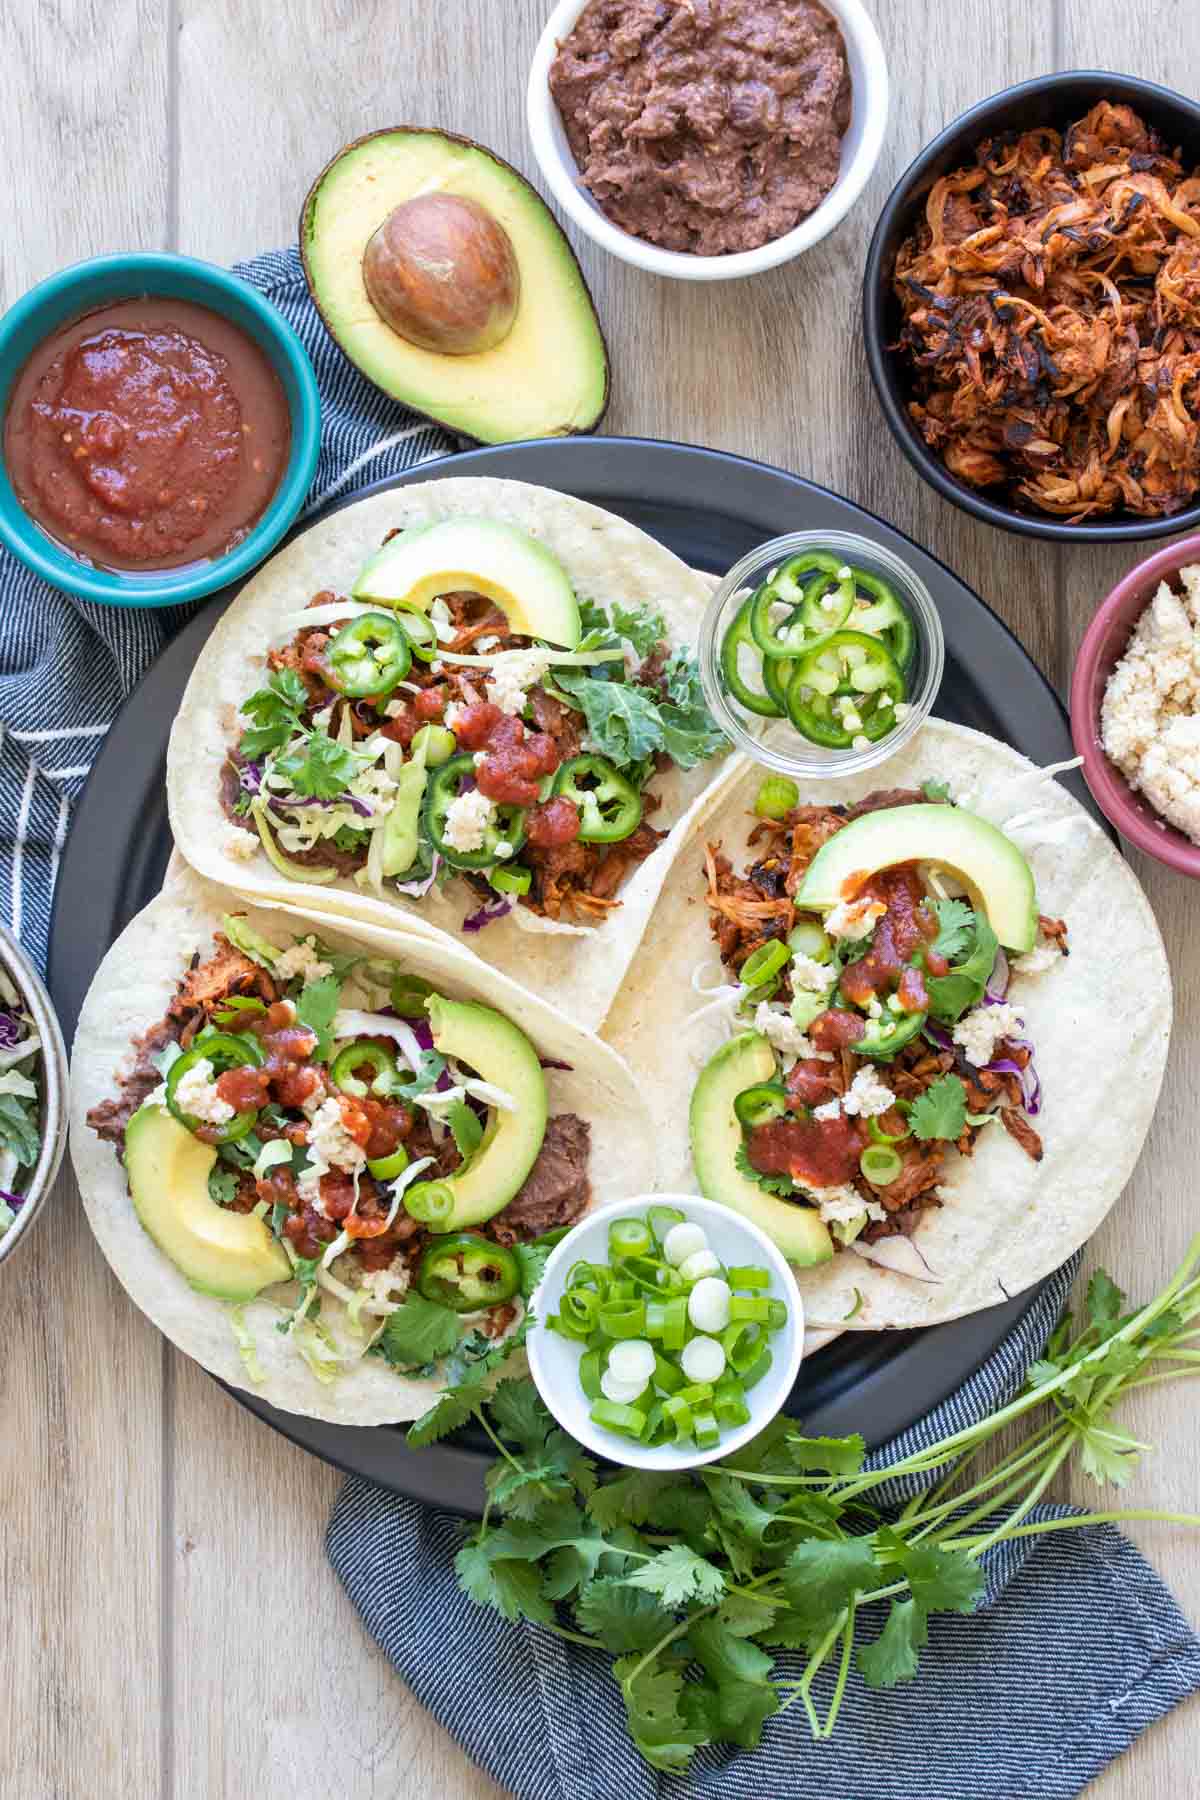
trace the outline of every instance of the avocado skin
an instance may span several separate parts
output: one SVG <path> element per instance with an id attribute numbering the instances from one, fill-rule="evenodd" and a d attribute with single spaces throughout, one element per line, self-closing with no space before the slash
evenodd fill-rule
<path id="1" fill-rule="evenodd" d="M 377 138 L 404 135 L 437 137 L 493 163 L 504 176 L 526 192 L 544 214 L 546 225 L 556 238 L 558 250 L 579 283 L 590 309 L 603 366 L 603 386 L 599 403 L 589 421 L 556 428 L 552 425 L 542 432 L 524 432 L 524 436 L 572 436 L 593 434 L 606 414 L 611 396 L 611 364 L 607 344 L 590 290 L 572 246 L 542 196 L 520 172 L 497 153 L 464 136 L 432 126 L 399 125 L 364 134 L 339 150 L 316 176 L 303 202 L 298 227 L 299 252 L 311 297 L 330 336 L 350 361 L 361 367 L 333 323 L 313 271 L 310 250 L 316 206 L 322 186 L 336 165 Z M 503 428 L 491 429 L 480 419 L 477 429 L 469 429 L 461 419 L 448 419 L 439 412 L 437 405 L 422 405 L 410 398 L 399 385 L 382 390 L 411 410 L 459 436 L 485 443 L 502 443 L 514 440 Z M 524 277 L 521 243 L 513 244 Z M 372 232 L 365 233 L 363 251 Z M 409 196 L 398 194 L 396 203 Z M 536 380 L 537 371 L 529 371 Z"/>
<path id="2" fill-rule="evenodd" d="M 494 1108 L 484 1138 L 464 1171 L 440 1178 L 453 1192 L 455 1203 L 453 1214 L 438 1226 L 440 1234 L 457 1232 L 485 1222 L 502 1210 L 523 1185 L 543 1145 L 548 1111 L 545 1078 L 535 1049 L 521 1030 L 497 1010 L 472 1001 L 452 1001 L 436 994 L 426 1003 L 436 1050 L 471 1066 L 480 1077 L 509 1092 L 517 1104 L 514 1112 Z"/>
<path id="3" fill-rule="evenodd" d="M 732 1109 L 735 1096 L 749 1087 L 776 1079 L 776 1058 L 766 1038 L 759 1032 L 746 1031 L 727 1041 L 712 1056 L 700 1074 L 692 1094 L 689 1122 L 693 1161 L 702 1195 L 741 1213 L 765 1231 L 792 1264 L 803 1268 L 830 1260 L 834 1252 L 829 1231 L 816 1212 L 770 1194 L 736 1168 L 733 1157 L 742 1132 Z"/>
<path id="4" fill-rule="evenodd" d="M 191 1133 L 163 1107 L 147 1103 L 130 1119 L 125 1138 L 125 1161 L 132 1205 L 143 1228 L 194 1289 L 237 1304 L 252 1299 L 267 1286 L 291 1279 L 291 1264 L 261 1219 L 220 1208 L 208 1193 L 208 1176 L 217 1152 Z"/>

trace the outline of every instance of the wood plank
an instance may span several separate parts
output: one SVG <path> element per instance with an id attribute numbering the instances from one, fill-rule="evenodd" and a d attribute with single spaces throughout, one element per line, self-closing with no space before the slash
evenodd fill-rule
<path id="1" fill-rule="evenodd" d="M 1196 1228 L 1193 1171 L 1200 1148 L 1195 1099 L 1200 1082 L 1200 992 L 1196 984 L 1195 889 L 1184 879 L 1135 852 L 1131 861 L 1158 917 L 1175 980 L 1176 1012 L 1171 1055 L 1158 1114 L 1137 1170 L 1125 1195 L 1089 1249 L 1088 1268 L 1103 1264 L 1134 1296 L 1148 1296 L 1171 1274 Z M 1128 7 L 1115 0 L 1097 0 L 1092 6 L 1063 8 L 1063 68 L 1115 67 L 1194 95 L 1200 82 L 1200 41 L 1196 37 L 1194 8 L 1182 0 L 1166 0 L 1146 14 L 1147 31 L 1139 31 Z M 1184 1384 L 1155 1388 L 1133 1398 L 1121 1421 L 1138 1437 L 1157 1447 L 1117 1503 L 1131 1507 L 1194 1511 L 1200 1476 L 1193 1387 Z M 1149 1734 L 1092 1786 L 1095 1800 L 1138 1800 L 1147 1793 L 1178 1790 L 1182 1770 L 1194 1761 L 1200 1718 L 1193 1702 Z M 1063 559 L 1067 630 L 1059 673 L 1065 684 L 1076 648 L 1099 602 L 1122 576 L 1155 547 L 1069 548 Z M 1187 1615 L 1200 1625 L 1200 1568 L 1195 1533 L 1165 1525 L 1137 1524 L 1127 1527 L 1171 1587 Z M 1094 1506 L 1098 1490 L 1077 1476 L 1071 1483 L 1071 1498 Z"/>
<path id="2" fill-rule="evenodd" d="M 63 1175 L 30 1239 L 0 1274 L 9 1357 L 0 1408 L 0 1585 L 5 1596 L 6 1656 L 0 1715 L 4 1792 L 22 1800 L 76 1793 L 150 1795 L 158 1790 L 160 1751 L 160 1551 L 162 1342 L 131 1306 L 94 1245 L 72 1180 Z M 7 8 L 0 20 L 0 113 L 6 188 L 5 230 L 0 245 L 0 305 L 7 306 L 34 281 L 85 255 L 121 246 L 159 248 L 167 236 L 167 57 L 156 8 L 142 1 L 101 12 L 84 0 L 65 0 L 54 8 Z"/>

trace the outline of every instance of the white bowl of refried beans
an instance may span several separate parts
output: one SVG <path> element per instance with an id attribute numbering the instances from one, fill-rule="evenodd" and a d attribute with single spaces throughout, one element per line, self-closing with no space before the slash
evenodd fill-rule
<path id="1" fill-rule="evenodd" d="M 825 237 L 858 199 L 879 157 L 887 121 L 888 77 L 880 39 L 860 0 L 559 0 L 538 43 L 530 74 L 527 111 L 534 151 L 553 196 L 572 221 L 605 250 L 651 273 L 691 280 L 723 280 L 754 274 L 792 259 Z"/>

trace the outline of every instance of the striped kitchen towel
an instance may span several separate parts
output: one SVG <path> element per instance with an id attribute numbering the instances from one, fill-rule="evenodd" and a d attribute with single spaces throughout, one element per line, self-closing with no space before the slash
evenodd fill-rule
<path id="1" fill-rule="evenodd" d="M 1003 1544 L 987 1559 L 989 1583 L 983 1609 L 969 1617 L 934 1615 L 916 1681 L 887 1691 L 870 1691 L 853 1672 L 833 1738 L 816 1744 L 800 1705 L 767 1720 L 761 1745 L 753 1752 L 708 1748 L 685 1777 L 656 1775 L 633 1750 L 609 1660 L 530 1624 L 511 1623 L 474 1605 L 458 1588 L 453 1562 L 465 1529 L 462 1521 L 351 1478 L 342 1488 L 327 1531 L 327 1552 L 361 1617 L 405 1681 L 473 1759 L 518 1800 L 849 1800 L 1072 1800 L 1149 1725 L 1200 1688 L 1200 1642 L 1155 1571 L 1120 1533 L 1106 1525 Z M 1051 1332 L 1079 1266 L 1078 1255 L 1051 1280 L 999 1349 L 945 1403 L 873 1458 L 879 1467 L 985 1417 L 1014 1397 Z M 813 1694 L 823 1715 L 831 1697 L 835 1672 L 826 1666 Z M 879 1489 L 881 1505 L 900 1505 L 914 1488 Z M 1030 1518 L 1061 1517 L 1068 1508 L 1042 1506 Z M 804 1660 L 783 1655 L 788 1674 L 799 1675 Z M 1174 1792 L 1184 1795 L 1192 1779 L 1180 1769 Z"/>
<path id="2" fill-rule="evenodd" d="M 121 610 L 75 600 L 51 587 L 5 551 L 0 551 L 0 910 L 40 966 L 44 967 L 53 887 L 72 807 L 112 718 L 151 662 L 195 608 L 190 606 L 148 610 Z M 314 365 L 323 405 L 322 449 L 306 513 L 357 487 L 444 454 L 456 447 L 444 432 L 389 400 L 355 370 L 326 334 L 309 294 L 295 249 L 261 255 L 236 271 L 266 295 L 296 329 Z"/>

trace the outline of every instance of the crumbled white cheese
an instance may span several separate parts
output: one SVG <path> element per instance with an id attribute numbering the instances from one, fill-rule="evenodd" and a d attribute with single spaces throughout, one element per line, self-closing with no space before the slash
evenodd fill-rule
<path id="1" fill-rule="evenodd" d="M 400 717 L 406 713 L 407 707 L 405 702 L 398 700 L 391 700 L 385 705 L 384 712 L 389 719 L 394 719 Z"/>
<path id="2" fill-rule="evenodd" d="M 174 1091 L 176 1104 L 182 1112 L 204 1124 L 221 1125 L 233 1119 L 236 1109 L 217 1094 L 212 1063 L 203 1057 L 181 1076 Z"/>
<path id="3" fill-rule="evenodd" d="M 841 1100 L 839 1096 L 814 1108 L 812 1117 L 820 1122 L 831 1122 L 840 1116 L 841 1110 Z"/>
<path id="4" fill-rule="evenodd" d="M 336 1097 L 330 1096 L 323 1101 L 311 1120 L 308 1147 L 314 1164 L 322 1163 L 327 1167 L 335 1167 L 352 1173 L 362 1168 L 366 1160 L 364 1149 L 347 1133 L 343 1122 L 340 1104 Z"/>
<path id="5" fill-rule="evenodd" d="M 1101 735 L 1105 753 L 1164 818 L 1200 844 L 1200 563 L 1181 568 L 1182 595 L 1174 592 L 1164 581 L 1137 623 L 1126 650 L 1107 683 L 1101 710 Z"/>
<path id="6" fill-rule="evenodd" d="M 824 994 L 833 984 L 833 972 L 829 967 L 804 953 L 798 951 L 793 953 L 790 971 L 793 988 Z"/>
<path id="7" fill-rule="evenodd" d="M 480 749 L 473 753 L 473 761 L 476 767 L 480 766 L 486 761 L 488 752 L 484 749 Z"/>
<path id="8" fill-rule="evenodd" d="M 549 658 L 533 653 L 515 653 L 502 661 L 498 661 L 485 686 L 486 698 L 507 715 L 514 716 L 520 714 L 525 706 L 526 690 L 542 680 L 550 666 Z"/>
<path id="9" fill-rule="evenodd" d="M 257 854 L 260 848 L 260 840 L 256 834 L 242 829 L 233 829 L 227 834 L 225 845 L 227 853 L 237 860 L 246 861 L 252 860 Z"/>
<path id="10" fill-rule="evenodd" d="M 860 899 L 851 901 L 840 901 L 822 921 L 827 936 L 855 941 L 867 937 L 886 909 L 884 903 L 868 899 Z"/>
<path id="11" fill-rule="evenodd" d="M 904 702 L 895 703 L 894 711 L 897 722 L 902 722 L 908 717 L 912 710 L 911 704 Z"/>
<path id="12" fill-rule="evenodd" d="M 864 734 L 860 733 L 852 739 L 852 748 L 857 751 L 862 752 L 871 749 L 871 742 Z"/>
<path id="13" fill-rule="evenodd" d="M 439 660 L 430 663 L 430 672 L 436 676 L 440 676 L 444 673 L 445 665 Z"/>
<path id="14" fill-rule="evenodd" d="M 307 1166 L 296 1179 L 296 1187 L 299 1198 L 323 1216 L 327 1216 L 319 1187 L 321 1176 L 328 1171 L 316 1162 Z"/>
<path id="15" fill-rule="evenodd" d="M 514 853 L 513 844 L 507 840 L 498 840 L 494 847 L 494 854 L 500 860 L 505 860 L 511 857 Z"/>
<path id="16" fill-rule="evenodd" d="M 449 848 L 465 853 L 477 851 L 483 847 L 487 830 L 495 814 L 494 803 L 476 788 L 458 795 L 448 805 L 443 828 L 444 841 Z"/>
<path id="17" fill-rule="evenodd" d="M 1013 974 L 1033 976 L 1044 972 L 1059 960 L 1062 953 L 1058 945 L 1049 941 L 1037 945 L 1031 950 L 1013 960 L 1010 966 Z"/>
<path id="18" fill-rule="evenodd" d="M 1023 1022 L 1014 1006 L 1010 1002 L 993 1006 L 980 1006 L 964 1016 L 953 1030 L 953 1041 L 961 1046 L 968 1062 L 976 1068 L 983 1068 L 992 1060 L 997 1044 L 1004 1038 L 1022 1035 Z"/>
<path id="19" fill-rule="evenodd" d="M 842 582 L 848 581 L 852 577 L 853 571 L 849 565 L 842 565 L 837 572 L 837 579 Z"/>
<path id="20" fill-rule="evenodd" d="M 278 954 L 273 972 L 279 980 L 286 982 L 297 976 L 301 977 L 304 985 L 332 974 L 332 965 L 319 957 L 314 938 L 310 936 L 293 944 Z"/>
<path id="21" fill-rule="evenodd" d="M 772 1046 L 782 1053 L 808 1058 L 818 1054 L 815 1047 L 794 1021 L 787 1010 L 773 1007 L 766 1001 L 761 1001 L 757 1008 L 754 1021 L 755 1029 L 767 1037 Z"/>
<path id="22" fill-rule="evenodd" d="M 867 1007 L 868 1016 L 873 1019 L 877 1019 L 882 1016 L 883 1008 L 882 1004 L 877 995 L 872 995 Z"/>
<path id="23" fill-rule="evenodd" d="M 878 1201 L 866 1200 L 851 1186 L 846 1184 L 837 1186 L 807 1190 L 817 1203 L 821 1219 L 826 1223 L 851 1223 L 866 1213 L 871 1220 L 883 1220 L 886 1216 L 886 1211 Z"/>
<path id="24" fill-rule="evenodd" d="M 485 655 L 497 649 L 501 641 L 500 637 L 495 635 L 489 635 L 478 640 L 476 644 L 476 650 L 480 655 Z"/>
<path id="25" fill-rule="evenodd" d="M 894 1104 L 895 1094 L 879 1077 L 873 1065 L 858 1069 L 842 1101 L 843 1109 L 847 1115 L 858 1115 L 865 1118 L 882 1115 Z"/>
<path id="26" fill-rule="evenodd" d="M 403 1257 L 398 1255 L 386 1268 L 364 1273 L 357 1284 L 370 1300 L 385 1303 L 408 1291 L 411 1279 L 411 1270 Z"/>

